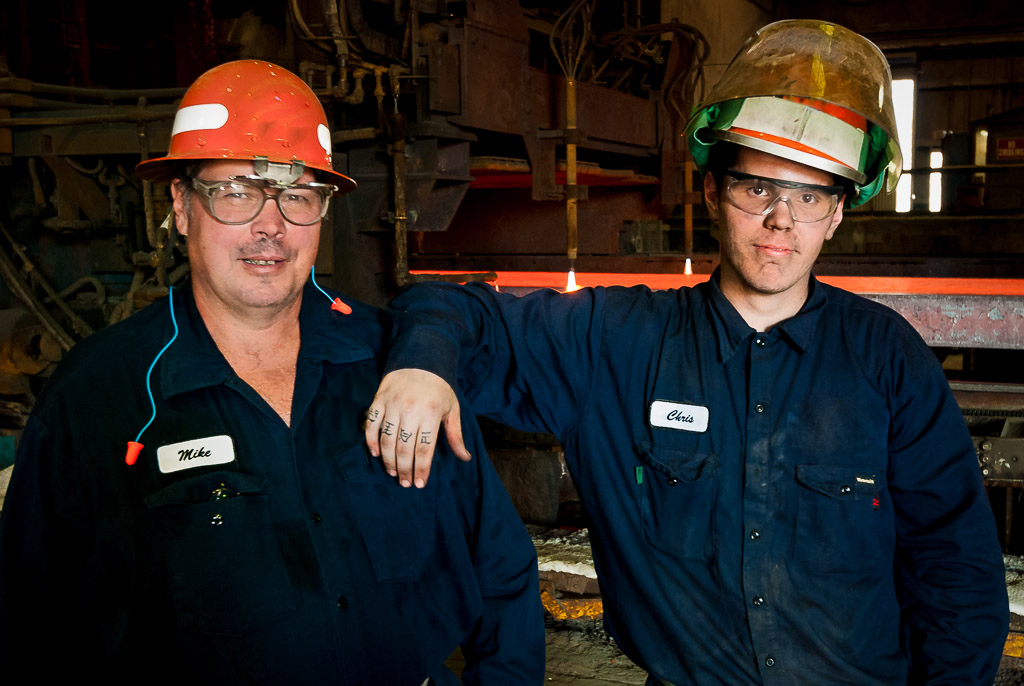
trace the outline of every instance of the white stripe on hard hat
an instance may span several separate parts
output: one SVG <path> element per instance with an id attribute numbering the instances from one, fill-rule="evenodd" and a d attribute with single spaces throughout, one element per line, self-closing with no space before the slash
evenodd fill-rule
<path id="1" fill-rule="evenodd" d="M 331 155 L 332 149 L 330 132 L 327 126 L 319 124 L 317 128 L 317 134 L 318 140 L 328 156 Z"/>
<path id="2" fill-rule="evenodd" d="M 228 109 L 224 105 L 216 103 L 186 106 L 178 110 L 174 122 L 171 135 L 194 131 L 219 129 L 228 121 L 229 115 Z"/>
<path id="3" fill-rule="evenodd" d="M 754 97 L 746 99 L 731 126 L 756 131 L 801 144 L 832 157 L 853 170 L 864 174 L 860 166 L 863 147 L 868 143 L 866 133 L 854 126 L 820 110 L 778 97 Z"/>

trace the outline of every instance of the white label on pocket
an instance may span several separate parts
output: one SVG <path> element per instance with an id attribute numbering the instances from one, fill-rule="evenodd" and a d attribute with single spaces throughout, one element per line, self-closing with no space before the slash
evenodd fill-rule
<path id="1" fill-rule="evenodd" d="M 169 473 L 192 468 L 229 463 L 235 460 L 232 438 L 227 435 L 211 436 L 158 447 L 157 452 L 158 463 L 161 473 Z"/>
<path id="2" fill-rule="evenodd" d="M 656 400 L 651 403 L 649 417 L 649 422 L 652 427 L 671 429 L 701 433 L 707 430 L 709 418 L 709 411 L 707 407 L 660 400 Z"/>

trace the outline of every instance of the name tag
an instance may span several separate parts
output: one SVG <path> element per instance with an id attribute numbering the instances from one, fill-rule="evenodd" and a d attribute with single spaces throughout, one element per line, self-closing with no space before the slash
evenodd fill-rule
<path id="1" fill-rule="evenodd" d="M 707 430 L 709 418 L 709 410 L 706 406 L 693 405 L 661 400 L 656 400 L 651 403 L 649 415 L 649 422 L 652 427 L 671 429 L 701 433 Z"/>
<path id="2" fill-rule="evenodd" d="M 229 463 L 235 460 L 232 438 L 227 435 L 221 435 L 186 441 L 159 447 L 156 452 L 160 471 L 165 474 L 192 468 Z"/>

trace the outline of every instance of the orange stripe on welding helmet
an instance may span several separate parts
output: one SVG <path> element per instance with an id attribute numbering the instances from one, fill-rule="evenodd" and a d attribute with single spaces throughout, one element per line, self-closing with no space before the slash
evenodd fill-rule
<path id="1" fill-rule="evenodd" d="M 861 205 L 883 189 L 892 191 L 902 170 L 902 157 L 897 137 L 889 65 L 879 48 L 861 35 L 833 23 L 811 20 L 784 20 L 764 26 L 744 44 L 704 103 L 697 107 L 685 131 L 688 146 L 702 174 L 706 168 L 711 146 L 721 140 L 760 150 L 835 174 L 853 182 L 855 192 L 846 197 L 846 207 Z"/>
<path id="2" fill-rule="evenodd" d="M 214 67 L 200 76 L 187 90 L 176 113 L 167 156 L 139 163 L 135 168 L 140 177 L 153 181 L 169 181 L 177 174 L 181 163 L 193 160 L 266 160 L 272 163 L 290 165 L 298 178 L 304 169 L 320 172 L 321 180 L 338 186 L 342 194 L 356 187 L 354 180 L 333 170 L 330 132 L 322 105 L 308 85 L 290 71 L 268 62 L 256 60 L 239 60 Z"/>

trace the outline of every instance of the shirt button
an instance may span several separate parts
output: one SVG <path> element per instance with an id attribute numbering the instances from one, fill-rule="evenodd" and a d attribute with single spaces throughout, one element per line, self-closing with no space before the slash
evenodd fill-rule
<path id="1" fill-rule="evenodd" d="M 753 531 L 752 529 L 749 535 L 751 540 L 755 540 L 759 539 L 761 535 L 758 530 L 754 529 Z"/>
<path id="2" fill-rule="evenodd" d="M 852 492 L 852 488 L 848 485 L 844 485 L 840 487 L 840 493 L 844 495 L 848 495 Z"/>
<path id="3" fill-rule="evenodd" d="M 320 514 L 316 512 L 311 513 L 311 518 L 314 523 L 319 523 L 323 520 Z"/>
<path id="4" fill-rule="evenodd" d="M 752 600 L 752 604 L 755 606 L 760 607 L 764 602 L 764 598 L 760 596 L 754 596 Z"/>
<path id="5" fill-rule="evenodd" d="M 764 338 L 758 337 L 759 338 L 755 338 L 755 344 L 759 347 L 764 347 L 768 344 Z"/>
<path id="6" fill-rule="evenodd" d="M 775 662 L 774 658 L 770 657 L 767 657 L 764 662 L 765 665 L 770 668 L 774 666 Z"/>
<path id="7" fill-rule="evenodd" d="M 667 478 L 667 482 L 669 486 L 674 486 L 678 483 L 678 479 L 674 477 Z"/>
<path id="8" fill-rule="evenodd" d="M 763 404 L 759 403 L 755 405 L 754 409 L 756 413 L 762 413 L 765 411 L 765 407 Z"/>
<path id="9" fill-rule="evenodd" d="M 348 606 L 348 602 L 347 597 L 343 596 L 339 596 L 337 600 L 337 605 L 340 610 L 345 610 Z"/>

